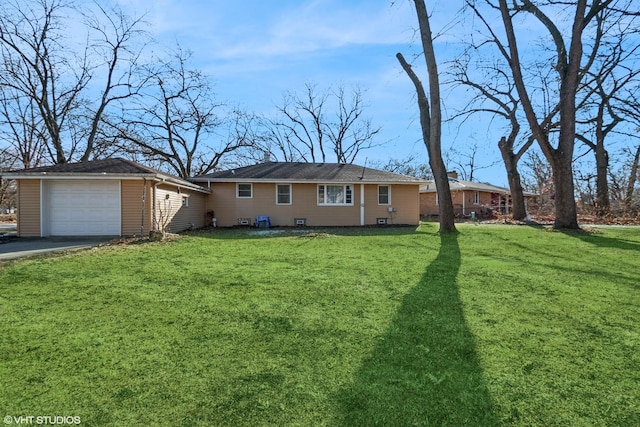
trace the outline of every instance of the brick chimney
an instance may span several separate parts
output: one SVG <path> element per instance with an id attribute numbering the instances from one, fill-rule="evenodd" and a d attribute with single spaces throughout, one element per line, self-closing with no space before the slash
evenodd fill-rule
<path id="1" fill-rule="evenodd" d="M 448 171 L 447 174 L 449 178 L 458 179 L 458 173 L 455 171 Z"/>

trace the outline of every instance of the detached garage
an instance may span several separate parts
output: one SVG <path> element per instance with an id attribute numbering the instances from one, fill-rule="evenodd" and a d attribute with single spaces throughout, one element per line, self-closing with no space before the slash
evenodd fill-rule
<path id="1" fill-rule="evenodd" d="M 18 235 L 22 237 L 73 236 L 107 236 L 142 235 L 161 228 L 176 232 L 187 228 L 204 226 L 206 199 L 209 191 L 197 185 L 125 159 L 107 159 L 81 163 L 63 164 L 4 173 L 2 178 L 18 180 Z"/>

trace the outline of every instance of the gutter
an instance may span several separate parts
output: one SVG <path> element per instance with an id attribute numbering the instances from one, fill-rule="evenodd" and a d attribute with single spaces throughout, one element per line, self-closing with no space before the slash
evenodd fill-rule
<path id="1" fill-rule="evenodd" d="M 240 183 L 287 184 L 353 184 L 392 185 L 423 185 L 427 183 L 427 181 L 374 181 L 346 180 L 342 179 L 338 180 L 332 178 L 309 180 L 283 179 L 271 179 L 249 178 L 193 178 L 189 181 L 206 183 L 209 185 L 217 183 Z"/>
<path id="2" fill-rule="evenodd" d="M 35 173 L 5 173 L 1 175 L 5 179 L 59 179 L 82 180 L 90 179 L 101 180 L 111 180 L 116 179 L 125 180 L 135 178 L 146 180 L 151 180 L 164 183 L 170 183 L 179 187 L 193 190 L 208 194 L 210 191 L 203 187 L 185 180 L 164 175 L 156 174 L 137 173 L 133 174 L 92 173 L 79 174 L 77 173 L 56 173 L 39 172 Z"/>

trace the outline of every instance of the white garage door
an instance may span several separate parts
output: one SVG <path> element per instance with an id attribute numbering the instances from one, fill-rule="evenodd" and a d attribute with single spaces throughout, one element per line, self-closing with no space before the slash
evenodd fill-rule
<path id="1" fill-rule="evenodd" d="M 50 181 L 47 192 L 48 200 L 49 234 L 53 236 L 120 235 L 121 231 L 120 181 L 85 181 L 69 180 L 67 181 Z"/>

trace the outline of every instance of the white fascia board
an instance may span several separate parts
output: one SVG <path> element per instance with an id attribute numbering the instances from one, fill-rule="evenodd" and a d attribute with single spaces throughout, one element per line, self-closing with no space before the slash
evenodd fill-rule
<path id="1" fill-rule="evenodd" d="M 350 180 L 337 180 L 333 179 L 319 180 L 306 180 L 284 179 L 262 179 L 240 178 L 221 178 L 211 179 L 200 178 L 196 179 L 191 179 L 191 181 L 196 182 L 208 183 L 212 184 L 219 183 L 254 183 L 258 184 L 263 183 L 267 184 L 271 183 L 276 184 L 331 184 L 348 185 L 352 184 L 383 185 L 424 185 L 424 181 L 409 182 L 403 181 L 372 181 Z"/>
<path id="2" fill-rule="evenodd" d="M 182 188 L 189 189 L 209 194 L 209 190 L 196 184 L 169 176 L 154 174 L 113 174 L 109 173 L 93 174 L 63 173 L 54 173 L 41 172 L 37 173 L 6 173 L 2 175 L 3 179 L 28 179 L 51 180 L 61 179 L 76 180 L 117 180 L 146 179 L 162 183 L 167 183 Z"/>

